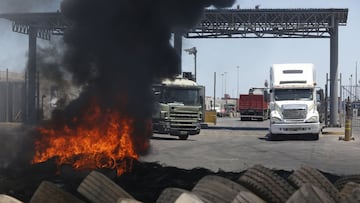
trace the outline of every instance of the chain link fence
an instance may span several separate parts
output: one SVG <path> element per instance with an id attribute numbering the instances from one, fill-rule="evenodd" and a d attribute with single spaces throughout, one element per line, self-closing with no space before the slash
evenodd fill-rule
<path id="1" fill-rule="evenodd" d="M 25 101 L 25 81 L 23 73 L 17 73 L 5 71 L 0 71 L 0 122 L 22 122 L 24 117 Z"/>
<path id="2" fill-rule="evenodd" d="M 340 113 L 341 122 L 344 123 L 345 115 L 346 111 L 345 113 L 346 107 L 345 109 L 346 102 L 350 102 L 351 103 L 352 117 L 352 127 L 360 129 L 360 86 L 341 86 L 341 94 L 339 111 Z"/>

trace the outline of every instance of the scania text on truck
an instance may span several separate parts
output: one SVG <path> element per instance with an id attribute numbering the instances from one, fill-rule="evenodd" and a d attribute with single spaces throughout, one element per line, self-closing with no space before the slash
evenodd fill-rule
<path id="1" fill-rule="evenodd" d="M 315 68 L 313 64 L 307 63 L 301 63 L 297 64 L 274 64 L 270 69 L 270 126 L 269 130 L 271 139 L 275 138 L 277 134 L 280 134 L 289 136 L 297 134 L 301 134 L 311 136 L 311 138 L 315 140 L 319 139 L 320 128 L 319 115 L 317 108 L 316 91 L 316 83 Z"/>
<path id="2" fill-rule="evenodd" d="M 200 124 L 203 119 L 204 108 L 205 90 L 204 86 L 200 86 L 194 81 L 184 78 L 179 77 L 172 80 L 168 79 L 164 80 L 159 84 L 154 84 L 152 87 L 156 102 L 155 103 L 155 110 L 153 114 L 153 131 L 156 133 L 168 134 L 176 136 L 183 140 L 187 139 L 189 135 L 195 135 L 200 133 Z"/>

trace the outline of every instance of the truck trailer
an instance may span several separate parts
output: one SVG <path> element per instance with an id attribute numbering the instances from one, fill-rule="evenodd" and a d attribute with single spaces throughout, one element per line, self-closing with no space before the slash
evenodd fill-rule
<path id="1" fill-rule="evenodd" d="M 316 89 L 316 84 L 315 65 L 308 63 L 298 63 L 296 64 L 274 64 L 270 69 L 270 129 L 269 127 L 270 138 L 273 139 L 279 134 L 290 136 L 298 134 L 311 136 L 311 138 L 315 140 L 319 139 L 320 127 L 319 113 L 317 108 Z"/>
<path id="2" fill-rule="evenodd" d="M 240 119 L 241 121 L 250 120 L 263 120 L 261 121 L 268 119 L 269 113 L 269 96 L 267 88 L 250 88 L 248 94 L 240 94 L 238 102 L 238 111 L 240 114 Z"/>

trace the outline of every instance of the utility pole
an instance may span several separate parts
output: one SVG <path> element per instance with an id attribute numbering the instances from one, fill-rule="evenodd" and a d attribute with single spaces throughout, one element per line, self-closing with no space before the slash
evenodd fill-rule
<path id="1" fill-rule="evenodd" d="M 226 83 L 227 77 L 227 72 L 224 72 L 225 78 L 224 82 L 225 86 L 225 96 L 227 93 Z"/>

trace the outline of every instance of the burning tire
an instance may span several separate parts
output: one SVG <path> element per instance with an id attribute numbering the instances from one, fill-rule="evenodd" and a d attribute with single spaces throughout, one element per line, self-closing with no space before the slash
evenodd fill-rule
<path id="1" fill-rule="evenodd" d="M 294 173 L 289 176 L 288 180 L 294 185 L 299 188 L 303 186 L 304 184 L 309 183 L 315 186 L 316 186 L 329 194 L 332 199 L 338 202 L 342 200 L 341 199 L 339 192 L 335 186 L 322 174 L 317 170 L 308 166 L 302 166 L 301 168 L 296 170 Z"/>
<path id="2" fill-rule="evenodd" d="M 189 191 L 183 189 L 177 188 L 167 188 L 165 189 L 164 189 L 158 198 L 156 202 L 157 203 L 168 203 L 183 202 L 202 203 L 204 202 L 200 197 Z"/>
<path id="3" fill-rule="evenodd" d="M 250 189 L 256 194 L 263 199 L 268 202 L 284 202 L 292 195 L 295 190 L 293 186 L 292 186 L 284 179 L 269 169 L 259 165 L 257 165 L 247 170 L 239 179 L 240 184 L 241 183 Z"/>
<path id="4" fill-rule="evenodd" d="M 199 196 L 203 197 L 211 202 L 221 203 L 225 203 L 230 202 L 237 196 L 239 192 L 244 191 L 248 191 L 248 189 L 235 182 L 225 178 L 218 176 L 212 175 L 208 175 L 200 179 L 197 183 L 192 190 L 193 192 Z"/>
<path id="5" fill-rule="evenodd" d="M 54 184 L 48 181 L 43 181 L 37 189 L 33 195 L 30 201 L 30 203 L 40 203 L 44 202 L 61 203 L 69 202 L 74 203 L 81 203 L 84 201 L 81 201 L 74 196 L 62 190 Z"/>
<path id="6" fill-rule="evenodd" d="M 259 197 L 258 196 L 251 192 L 245 191 L 241 191 L 235 198 L 231 203 L 250 203 L 248 202 L 255 203 L 264 203 L 266 202 Z"/>
<path id="7" fill-rule="evenodd" d="M 328 193 L 317 187 L 311 184 L 307 183 L 306 183 L 291 196 L 286 202 L 287 203 L 292 203 L 299 202 L 299 200 L 304 203 L 321 202 L 331 203 L 335 203 L 335 201 L 330 197 Z"/>
<path id="8" fill-rule="evenodd" d="M 104 203 L 115 202 L 121 198 L 135 199 L 132 196 L 125 191 L 118 185 L 104 175 L 98 172 L 94 171 L 92 171 L 81 183 L 77 190 L 78 192 L 84 196 L 89 200 L 92 202 L 100 203 Z"/>

